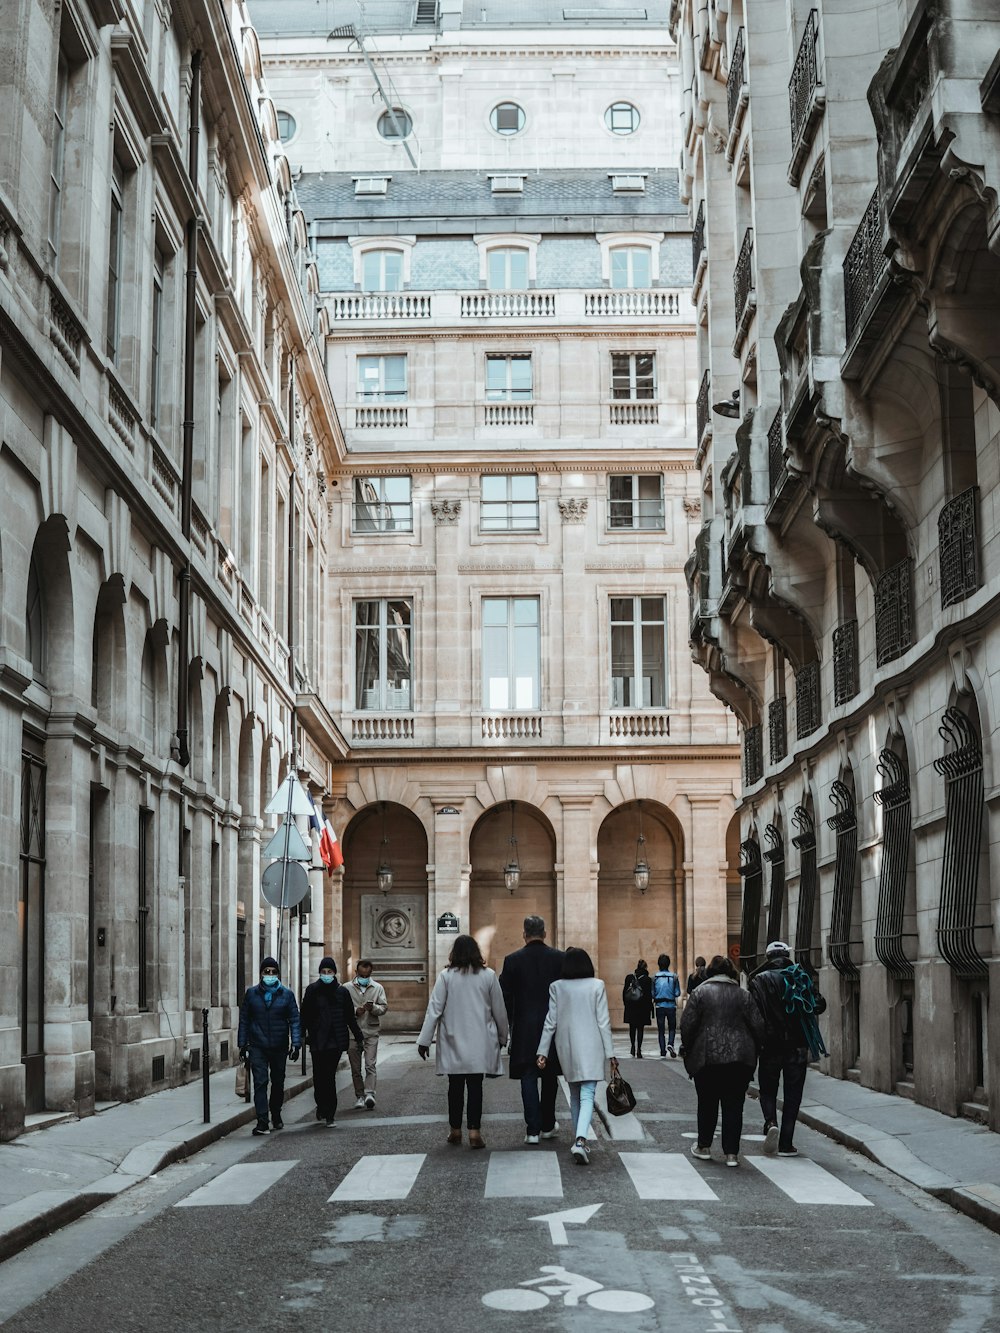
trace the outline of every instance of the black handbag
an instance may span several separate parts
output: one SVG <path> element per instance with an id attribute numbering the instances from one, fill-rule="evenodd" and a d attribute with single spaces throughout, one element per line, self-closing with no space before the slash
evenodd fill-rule
<path id="1" fill-rule="evenodd" d="M 617 1061 L 612 1065 L 612 1076 L 608 1083 L 606 1091 L 607 1108 L 610 1115 L 618 1116 L 630 1113 L 636 1105 L 636 1098 L 629 1083 L 621 1076 Z"/>

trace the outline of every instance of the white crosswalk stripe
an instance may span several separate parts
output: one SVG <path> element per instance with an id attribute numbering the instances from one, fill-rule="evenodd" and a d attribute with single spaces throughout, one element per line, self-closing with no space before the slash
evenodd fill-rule
<path id="1" fill-rule="evenodd" d="M 563 1190 L 558 1157 L 555 1152 L 524 1151 L 514 1152 L 493 1151 L 490 1155 L 485 1192 L 486 1198 L 563 1198 Z"/>
<path id="2" fill-rule="evenodd" d="M 751 1164 L 796 1203 L 814 1205 L 873 1206 L 872 1202 L 808 1158 L 773 1158 L 753 1156 L 747 1159 Z"/>
<path id="3" fill-rule="evenodd" d="M 365 1155 L 357 1162 L 331 1196 L 328 1202 L 401 1200 L 408 1197 L 426 1158 L 426 1154 L 394 1154 L 390 1155 Z"/>
<path id="4" fill-rule="evenodd" d="M 245 1163 L 232 1166 L 177 1203 L 175 1207 L 192 1207 L 226 1205 L 245 1205 L 253 1202 L 297 1164 L 297 1160 L 256 1163 Z"/>
<path id="5" fill-rule="evenodd" d="M 718 1201 L 718 1196 L 698 1172 L 689 1158 L 682 1153 L 619 1153 L 640 1199 L 653 1200 Z"/>

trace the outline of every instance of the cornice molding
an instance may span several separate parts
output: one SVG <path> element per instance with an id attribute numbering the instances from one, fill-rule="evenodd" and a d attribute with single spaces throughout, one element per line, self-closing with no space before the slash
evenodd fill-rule
<path id="1" fill-rule="evenodd" d="M 654 66 L 659 60 L 677 58 L 676 44 L 622 46 L 618 45 L 591 45 L 578 47 L 565 44 L 546 46 L 530 46 L 514 43 L 492 46 L 455 46 L 443 52 L 439 49 L 406 51 L 388 49 L 379 50 L 377 35 L 370 47 L 371 53 L 387 64 L 424 65 L 442 75 L 465 76 L 465 70 L 450 71 L 447 63 L 494 58 L 501 61 L 514 57 L 536 60 L 570 59 L 633 58 Z M 269 42 L 275 40 L 291 40 L 278 37 L 262 38 L 262 63 L 265 69 L 290 69 L 296 71 L 311 69 L 357 68 L 361 72 L 366 72 L 364 57 L 360 52 L 317 51 L 314 55 L 300 50 L 285 56 L 266 49 Z M 320 44 L 324 38 L 305 38 Z"/>
<path id="2" fill-rule="evenodd" d="M 630 324 L 626 326 L 610 325 L 595 329 L 581 329 L 577 327 L 554 328 L 550 325 L 526 326 L 507 324 L 494 329 L 480 326 L 471 329 L 466 325 L 436 325 L 424 329 L 398 328 L 393 333 L 379 333 L 355 326 L 339 334 L 334 327 L 327 335 L 327 342 L 363 344 L 436 341 L 443 337 L 511 342 L 518 338 L 584 340 L 635 337 L 647 342 L 652 336 L 659 339 L 692 338 L 696 335 L 696 323 L 693 317 L 689 325 L 665 329 L 655 325 Z"/>

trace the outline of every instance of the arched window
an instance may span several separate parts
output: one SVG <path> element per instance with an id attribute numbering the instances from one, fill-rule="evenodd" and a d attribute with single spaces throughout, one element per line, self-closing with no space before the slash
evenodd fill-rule
<path id="1" fill-rule="evenodd" d="M 366 292 L 393 292 L 402 290 L 403 282 L 404 256 L 402 251 L 397 249 L 366 250 L 362 257 L 362 290 Z"/>
<path id="2" fill-rule="evenodd" d="M 276 113 L 276 120 L 279 137 L 282 143 L 287 143 L 295 135 L 297 128 L 297 124 L 295 119 L 289 112 L 279 109 Z"/>
<path id="3" fill-rule="evenodd" d="M 45 608 L 36 560 L 33 554 L 29 566 L 27 585 L 25 621 L 26 627 L 26 648 L 28 659 L 32 662 L 33 673 L 36 678 L 43 679 L 45 672 Z"/>

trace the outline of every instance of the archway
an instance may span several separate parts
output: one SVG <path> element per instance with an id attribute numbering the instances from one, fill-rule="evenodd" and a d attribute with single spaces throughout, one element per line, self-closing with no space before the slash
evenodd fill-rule
<path id="1" fill-rule="evenodd" d="M 532 806 L 519 802 L 505 802 L 485 812 L 475 825 L 470 840 L 471 879 L 470 884 L 470 932 L 477 940 L 488 964 L 499 972 L 506 955 L 521 947 L 524 916 L 535 914 L 545 919 L 549 942 L 557 938 L 555 883 L 555 838 L 553 829 L 543 814 Z M 512 837 L 519 869 L 518 881 L 512 892 L 506 885 L 504 871 L 512 856 Z"/>

